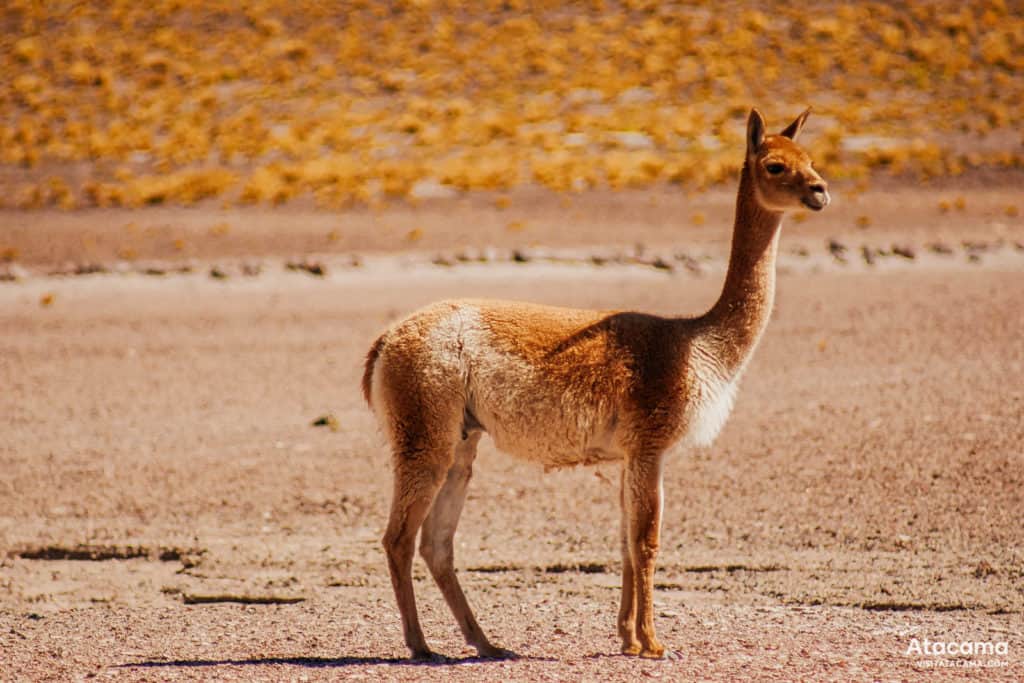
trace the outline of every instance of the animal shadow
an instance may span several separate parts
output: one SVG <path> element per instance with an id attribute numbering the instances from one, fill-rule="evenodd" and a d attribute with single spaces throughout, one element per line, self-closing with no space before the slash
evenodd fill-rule
<path id="1" fill-rule="evenodd" d="M 195 668 L 230 666 L 294 666 L 325 669 L 358 666 L 386 665 L 420 667 L 435 667 L 508 661 L 484 658 L 475 656 L 455 657 L 436 655 L 433 659 L 416 660 L 405 657 L 344 656 L 335 658 L 325 657 L 256 657 L 241 659 L 201 659 L 149 660 L 119 664 L 116 668 L 128 669 Z M 551 658 L 523 656 L 519 655 L 515 660 L 536 661 L 556 661 Z"/>

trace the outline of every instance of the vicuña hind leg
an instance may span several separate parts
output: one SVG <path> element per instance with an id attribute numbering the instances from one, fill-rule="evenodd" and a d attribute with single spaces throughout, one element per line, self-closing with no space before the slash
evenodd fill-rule
<path id="1" fill-rule="evenodd" d="M 412 563 L 415 551 L 416 535 L 426 516 L 443 477 L 443 463 L 440 471 L 420 470 L 421 464 L 415 456 L 411 457 L 398 453 L 395 458 L 394 491 L 388 525 L 383 540 L 391 578 L 402 621 L 405 641 L 414 659 L 426 659 L 432 657 L 419 623 L 412 581 Z"/>
<path id="2" fill-rule="evenodd" d="M 424 523 L 421 534 L 420 552 L 458 623 L 467 643 L 476 648 L 480 657 L 499 658 L 511 657 L 515 654 L 491 644 L 475 618 L 457 578 L 454 567 L 453 539 L 465 499 L 476 453 L 476 449 L 481 433 L 475 432 L 470 434 L 455 447 L 455 459 Z"/>
<path id="3" fill-rule="evenodd" d="M 636 609 L 635 631 L 639 644 L 639 654 L 644 657 L 659 658 L 664 656 L 665 650 L 656 637 L 653 616 L 653 589 L 656 558 L 659 546 L 662 498 L 661 453 L 649 455 L 642 454 L 629 458 L 625 464 L 623 495 L 628 516 L 629 553 L 632 562 L 633 586 Z M 624 599 L 627 592 L 624 587 L 623 593 Z"/>

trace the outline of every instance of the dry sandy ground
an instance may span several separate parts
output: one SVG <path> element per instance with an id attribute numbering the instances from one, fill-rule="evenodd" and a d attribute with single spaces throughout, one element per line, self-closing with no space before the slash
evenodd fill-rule
<path id="1" fill-rule="evenodd" d="M 880 195 L 786 227 L 776 315 L 747 375 L 733 417 L 713 448 L 675 453 L 667 470 L 665 519 L 656 598 L 658 632 L 681 657 L 658 663 L 617 656 L 617 473 L 613 467 L 552 472 L 502 456 L 484 442 L 457 542 L 457 566 L 478 616 L 495 641 L 523 655 L 513 662 L 473 660 L 419 559 L 417 587 L 427 638 L 451 663 L 408 664 L 380 545 L 391 483 L 386 453 L 357 391 L 362 356 L 373 337 L 391 320 L 435 298 L 468 294 L 681 314 L 698 313 L 712 301 L 721 283 L 728 201 L 707 209 L 707 226 L 688 225 L 682 202 L 656 194 L 617 195 L 610 210 L 595 199 L 530 206 L 519 219 L 473 203 L 383 211 L 352 220 L 339 245 L 288 242 L 286 213 L 236 217 L 227 236 L 206 230 L 222 219 L 217 211 L 122 214 L 3 214 L 2 238 L 21 255 L 29 276 L 0 288 L 0 680 L 111 678 L 123 680 L 243 679 L 518 680 L 750 679 L 917 680 L 1024 678 L 1024 315 L 1024 254 L 1020 219 L 1002 215 L 1015 193 L 995 191 L 959 212 L 937 212 L 938 190 Z M 148 221 L 188 232 L 194 272 L 156 277 L 135 273 L 58 277 L 44 274 L 67 260 L 110 264 L 123 225 Z M 467 243 L 508 248 L 533 242 L 565 249 L 557 261 L 505 262 L 500 248 L 489 263 L 430 265 L 433 257 Z M 971 667 L 923 669 L 945 658 L 905 654 L 914 640 L 1007 642 L 1007 655 L 971 658 Z M 325 278 L 282 269 L 284 258 L 319 250 Z M 425 236 L 414 253 L 402 239 L 411 212 Z M 665 258 L 662 268 L 636 263 L 634 240 Z M 860 244 L 886 252 L 895 244 L 910 248 L 915 259 L 881 253 L 865 264 Z M 262 263 L 260 276 L 237 275 L 234 258 Z M 554 231 L 561 224 L 593 218 L 595 230 Z M 73 243 L 84 230 L 99 251 L 87 255 Z M 396 226 L 390 242 L 368 227 L 373 221 Z M 185 603 L 230 597 L 278 604 Z M 458 221 L 467 216 L 486 226 L 478 239 Z M 166 246 L 137 256 L 165 260 L 175 254 Z M 599 267 L 588 260 L 594 254 L 627 256 Z M 327 413 L 337 418 L 337 430 L 310 424 Z M 347 250 L 363 251 L 362 266 L 348 266 Z M 208 277 L 209 264 L 221 262 L 227 278 Z M 845 254 L 826 248 L 830 236 L 849 247 Z M 871 211 L 871 226 L 856 228 L 855 216 Z M 527 220 L 523 231 L 507 231 L 505 220 Z"/>

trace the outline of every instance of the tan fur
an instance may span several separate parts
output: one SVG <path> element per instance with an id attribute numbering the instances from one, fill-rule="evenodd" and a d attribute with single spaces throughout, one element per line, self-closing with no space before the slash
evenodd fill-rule
<path id="1" fill-rule="evenodd" d="M 829 202 L 825 183 L 813 169 L 809 158 L 794 142 L 806 118 L 806 111 L 779 135 L 765 136 L 763 117 L 754 109 L 748 122 L 747 156 L 740 182 L 730 264 L 721 296 L 707 314 L 696 318 L 667 318 L 633 312 L 575 310 L 515 302 L 461 299 L 436 303 L 408 316 L 377 339 L 367 357 L 362 390 L 388 436 L 393 453 L 394 493 L 384 544 L 407 643 L 414 657 L 432 657 L 419 624 L 410 574 L 416 535 L 422 526 L 420 550 L 466 638 L 484 657 L 511 655 L 490 643 L 477 623 L 454 573 L 453 541 L 481 431 L 489 433 L 500 450 L 551 468 L 616 460 L 622 463 L 621 483 L 623 583 L 618 625 L 624 653 L 660 658 L 665 652 L 655 635 L 652 606 L 654 564 L 659 542 L 664 452 L 678 442 L 709 445 L 728 417 L 740 378 L 768 322 L 774 297 L 775 262 L 782 211 L 799 205 L 821 210 Z"/>

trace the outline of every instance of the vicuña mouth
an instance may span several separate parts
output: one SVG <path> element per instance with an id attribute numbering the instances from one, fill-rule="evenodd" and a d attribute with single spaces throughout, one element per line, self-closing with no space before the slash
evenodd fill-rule
<path id="1" fill-rule="evenodd" d="M 802 203 L 807 207 L 815 211 L 820 211 L 829 203 L 829 199 L 827 195 L 815 194 L 810 196 L 806 196 L 801 199 Z"/>

